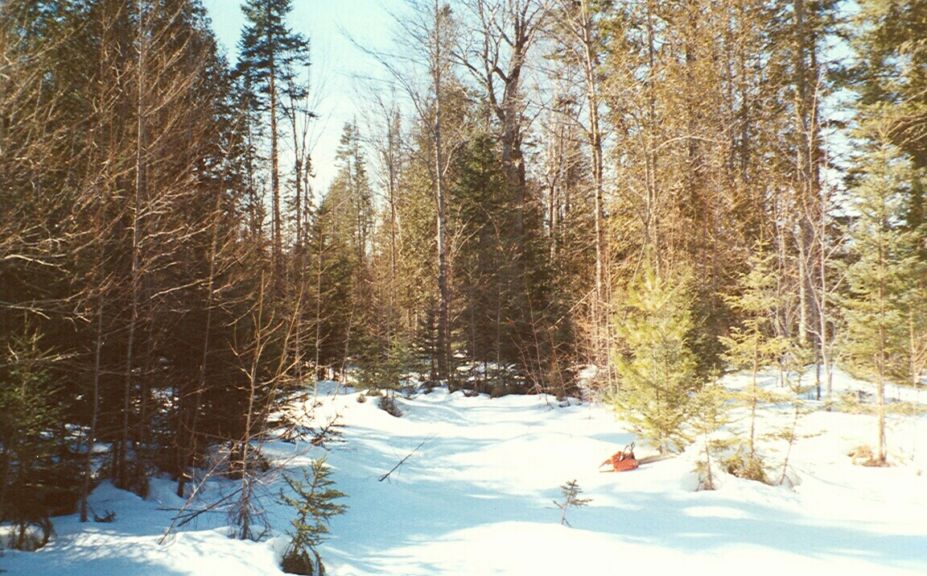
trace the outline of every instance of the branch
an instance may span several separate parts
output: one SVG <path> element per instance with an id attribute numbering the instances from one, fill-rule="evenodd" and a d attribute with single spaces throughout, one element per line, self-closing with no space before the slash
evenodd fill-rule
<path id="1" fill-rule="evenodd" d="M 396 470 L 403 464 L 424 445 L 424 444 L 433 437 L 429 437 L 421 441 L 415 448 L 399 461 L 386 473 L 380 476 L 377 480 L 381 482 L 389 478 L 392 473 Z"/>

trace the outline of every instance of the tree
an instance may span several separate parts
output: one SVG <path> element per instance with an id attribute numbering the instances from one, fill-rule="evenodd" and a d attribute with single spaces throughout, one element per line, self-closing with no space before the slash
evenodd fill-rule
<path id="1" fill-rule="evenodd" d="M 751 376 L 746 401 L 750 408 L 750 426 L 746 469 L 756 471 L 754 479 L 762 480 L 762 465 L 756 450 L 756 430 L 757 408 L 761 398 L 757 380 L 759 370 L 778 362 L 788 349 L 789 340 L 776 335 L 775 318 L 775 307 L 777 302 L 776 281 L 772 268 L 776 254 L 769 254 L 762 245 L 756 244 L 748 260 L 749 269 L 740 277 L 736 293 L 729 294 L 726 299 L 734 312 L 738 314 L 740 325 L 732 328 L 729 336 L 720 338 L 726 350 L 724 358 L 734 368 L 747 370 Z"/>
<path id="2" fill-rule="evenodd" d="M 302 468 L 303 479 L 284 474 L 284 479 L 294 496 L 281 492 L 280 497 L 281 502 L 290 506 L 296 512 L 296 516 L 290 523 L 292 527 L 291 538 L 283 557 L 281 568 L 285 573 L 322 576 L 325 572 L 318 548 L 330 532 L 328 526 L 332 517 L 343 513 L 348 507 L 334 502 L 346 495 L 333 487 L 334 482 L 330 478 L 331 470 L 323 458 L 312 460 L 311 468 Z"/>
<path id="3" fill-rule="evenodd" d="M 272 257 L 274 269 L 274 285 L 279 294 L 284 282 L 283 225 L 281 210 L 278 115 L 280 92 L 295 85 L 295 76 L 301 64 L 308 64 L 308 42 L 302 35 L 293 32 L 287 27 L 286 19 L 292 9 L 291 0 L 249 0 L 241 6 L 247 21 L 240 42 L 241 57 L 238 67 L 239 73 L 247 78 L 256 92 L 253 104 L 268 115 L 270 126 L 270 169 L 272 204 Z"/>
<path id="4" fill-rule="evenodd" d="M 848 293 L 844 301 L 844 315 L 847 323 L 846 352 L 855 369 L 876 380 L 878 407 L 878 448 L 876 463 L 885 465 L 887 457 L 885 418 L 885 384 L 889 379 L 903 375 L 908 368 L 908 334 L 904 300 L 907 293 L 918 284 L 911 277 L 919 268 L 914 232 L 904 229 L 903 210 L 910 191 L 910 164 L 901 156 L 893 141 L 893 134 L 898 126 L 882 106 L 867 109 L 868 117 L 862 127 L 862 136 L 867 143 L 866 154 L 860 158 L 860 175 L 852 190 L 855 217 L 849 233 L 849 244 L 853 261 L 847 270 Z"/>
<path id="5" fill-rule="evenodd" d="M 712 457 L 713 450 L 717 449 L 719 445 L 726 447 L 727 442 L 716 440 L 711 437 L 716 431 L 729 423 L 727 403 L 730 396 L 722 381 L 716 380 L 712 382 L 707 382 L 696 395 L 694 401 L 694 417 L 692 424 L 694 431 L 702 437 L 703 444 L 702 449 L 705 459 L 703 463 L 700 459 L 697 465 L 697 470 L 699 474 L 699 490 L 706 490 L 710 491 L 716 489 L 713 472 Z"/>
<path id="6" fill-rule="evenodd" d="M 63 512 L 52 507 L 54 502 L 68 499 L 55 494 L 66 493 L 71 488 L 75 493 L 72 501 L 76 501 L 76 483 L 70 486 L 64 480 L 68 477 L 55 471 L 62 468 L 59 455 L 67 452 L 63 438 L 61 421 L 62 411 L 58 404 L 49 366 L 54 356 L 41 348 L 38 332 L 6 343 L 5 348 L 0 356 L 0 518 L 12 522 L 16 530 L 8 545 L 18 550 L 43 546 L 51 536 L 50 514 Z M 28 529 L 33 525 L 41 528 L 43 534 L 40 542 L 31 542 Z"/>
<path id="7" fill-rule="evenodd" d="M 563 498 L 563 502 L 554 501 L 554 503 L 561 511 L 560 524 L 566 526 L 571 527 L 566 518 L 567 510 L 572 507 L 584 507 L 592 500 L 588 498 L 581 498 L 582 490 L 575 479 L 561 485 L 561 494 Z"/>
<path id="8" fill-rule="evenodd" d="M 611 355 L 609 313 L 605 308 L 610 300 L 610 280 L 607 275 L 609 260 L 609 237 L 605 203 L 604 162 L 604 129 L 602 117 L 602 73 L 600 59 L 605 47 L 601 26 L 602 14 L 609 6 L 608 2 L 591 2 L 587 0 L 576 2 L 563 0 L 558 3 L 555 15 L 556 36 L 562 47 L 560 56 L 566 67 L 581 67 L 585 94 L 587 119 L 585 123 L 576 118 L 576 123 L 580 125 L 589 147 L 593 193 L 593 217 L 595 240 L 595 254 L 594 291 L 591 308 L 593 356 L 597 365 L 606 366 L 606 386 L 610 388 L 611 371 L 607 367 L 608 359 Z"/>
<path id="9" fill-rule="evenodd" d="M 420 150 L 429 154 L 425 167 L 434 197 L 434 247 L 437 264 L 435 271 L 437 283 L 437 341 L 436 374 L 439 379 L 450 379 L 451 340 L 450 325 L 451 289 L 450 278 L 450 253 L 448 233 L 447 177 L 454 149 L 460 142 L 454 135 L 454 126 L 449 123 L 446 99 L 461 89 L 454 77 L 451 65 L 451 53 L 457 31 L 457 23 L 450 6 L 434 0 L 430 2 L 410 2 L 415 12 L 406 20 L 397 19 L 401 41 L 412 56 L 416 71 L 403 71 L 382 54 L 373 54 L 411 100 L 420 125 L 422 140 L 428 144 Z M 427 80 L 424 85 L 420 85 L 416 75 Z"/>
<path id="10" fill-rule="evenodd" d="M 486 96 L 489 108 L 498 122 L 501 161 L 507 192 L 513 195 L 515 216 L 516 237 L 523 233 L 526 204 L 526 169 L 522 146 L 524 135 L 524 107 L 522 92 L 523 75 L 531 48 L 543 23 L 547 10 L 547 3 L 536 0 L 469 0 L 468 7 L 478 24 L 470 33 L 460 37 L 469 41 L 455 53 L 455 59 L 470 71 Z"/>
<path id="11" fill-rule="evenodd" d="M 855 19 L 850 22 L 851 37 L 858 52 L 867 56 L 859 59 L 851 78 L 864 106 L 889 102 L 896 117 L 897 127 L 891 134 L 892 141 L 909 157 L 915 170 L 911 172 L 911 223 L 918 226 L 924 223 L 925 210 L 925 185 L 923 169 L 927 168 L 927 144 L 924 137 L 927 126 L 927 77 L 922 73 L 927 59 L 927 48 L 921 40 L 927 32 L 927 3 L 917 0 L 910 2 L 887 2 L 876 0 L 864 0 Z"/>
<path id="12" fill-rule="evenodd" d="M 682 448 L 689 440 L 683 426 L 693 411 L 692 394 L 701 387 L 691 340 L 694 327 L 691 308 L 693 302 L 690 287 L 691 275 L 684 269 L 658 274 L 651 265 L 645 265 L 642 271 L 631 280 L 621 296 L 623 302 L 614 323 L 626 349 L 614 359 L 620 382 L 619 388 L 613 398 L 614 407 L 662 454 Z"/>

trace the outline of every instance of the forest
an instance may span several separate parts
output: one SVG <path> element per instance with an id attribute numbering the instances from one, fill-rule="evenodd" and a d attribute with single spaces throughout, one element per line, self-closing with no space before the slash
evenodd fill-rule
<path id="1" fill-rule="evenodd" d="M 680 424 L 706 415 L 717 379 L 727 371 L 816 365 L 811 395 L 829 402 L 835 365 L 873 381 L 876 410 L 884 421 L 886 382 L 919 387 L 927 372 L 927 2 L 920 0 L 409 0 L 394 16 L 395 45 L 385 52 L 364 46 L 362 30 L 351 32 L 383 79 L 369 94 L 365 112 L 341 129 L 335 178 L 325 190 L 316 185 L 309 131 L 318 118 L 309 39 L 292 30 L 292 0 L 246 0 L 236 63 L 222 55 L 201 0 L 0 0 L 0 519 L 25 525 L 75 511 L 88 520 L 87 494 L 103 480 L 143 495 L 154 475 L 169 475 L 181 497 L 189 494 L 194 473 L 222 451 L 231 477 L 245 478 L 265 464 L 256 443 L 277 420 L 280 406 L 330 378 L 390 395 L 411 384 L 501 395 L 547 393 L 561 397 L 594 393 L 628 416 L 662 453 L 681 448 Z M 873 460 L 887 460 L 883 423 Z M 579 374 L 592 370 L 592 389 L 579 390 Z M 244 513 L 237 535 L 255 537 Z"/>

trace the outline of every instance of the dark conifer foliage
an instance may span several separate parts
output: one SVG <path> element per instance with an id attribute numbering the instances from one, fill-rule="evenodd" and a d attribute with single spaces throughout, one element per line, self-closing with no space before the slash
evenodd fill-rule
<path id="1" fill-rule="evenodd" d="M 283 248 L 283 227 L 280 152 L 281 137 L 278 123 L 282 108 L 281 95 L 288 90 L 293 98 L 300 98 L 295 79 L 308 62 L 308 41 L 303 36 L 292 31 L 287 20 L 292 8 L 291 0 L 249 0 L 241 6 L 247 21 L 239 45 L 241 53 L 237 71 L 244 79 L 244 84 L 252 95 L 248 103 L 269 117 L 270 162 L 269 173 L 271 184 L 272 248 L 275 292 L 282 293 L 285 271 Z"/>

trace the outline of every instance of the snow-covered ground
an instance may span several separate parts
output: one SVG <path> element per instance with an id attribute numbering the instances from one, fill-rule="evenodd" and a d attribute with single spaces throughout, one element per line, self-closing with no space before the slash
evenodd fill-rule
<path id="1" fill-rule="evenodd" d="M 309 459 L 325 454 L 350 510 L 332 521 L 332 536 L 321 548 L 330 575 L 609 575 L 631 573 L 842 575 L 927 574 L 927 421 L 926 417 L 889 416 L 888 437 L 892 467 L 870 468 L 854 465 L 847 452 L 862 444 L 873 445 L 877 436 L 874 416 L 816 409 L 801 417 L 789 475 L 795 487 L 775 487 L 721 475 L 718 491 L 696 491 L 698 444 L 676 458 L 648 464 L 630 473 L 600 473 L 597 464 L 635 438 L 607 407 L 573 402 L 566 406 L 544 396 L 472 397 L 440 390 L 396 401 L 405 415 L 398 419 L 377 408 L 375 398 L 360 404 L 354 391 L 326 395 L 316 415 L 323 421 L 332 413 L 342 414 L 344 442 L 331 444 L 328 451 L 301 443 L 271 442 L 265 451 L 291 469 L 306 465 Z M 229 540 L 223 514 L 205 515 L 162 545 L 157 542 L 182 501 L 172 494 L 173 483 L 155 479 L 147 501 L 104 484 L 93 493 L 91 504 L 98 514 L 115 511 L 115 522 L 80 524 L 74 516 L 54 519 L 57 535 L 47 547 L 32 553 L 6 551 L 0 562 L 7 575 L 102 576 L 145 575 L 276 575 L 291 511 L 273 501 L 283 481 L 272 473 L 261 490 L 274 535 L 260 543 Z M 560 485 L 575 479 L 590 504 L 566 512 L 572 528 L 560 525 Z M 766 407 L 760 433 L 770 432 L 792 418 L 789 406 Z M 206 485 L 203 502 L 215 500 L 234 486 L 226 479 Z M 865 385 L 839 373 L 834 388 L 839 391 Z M 409 454 L 409 458 L 384 481 L 378 479 Z M 769 459 L 774 469 L 782 451 L 772 450 Z M 638 456 L 646 456 L 649 450 L 638 443 Z"/>

